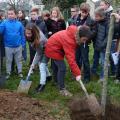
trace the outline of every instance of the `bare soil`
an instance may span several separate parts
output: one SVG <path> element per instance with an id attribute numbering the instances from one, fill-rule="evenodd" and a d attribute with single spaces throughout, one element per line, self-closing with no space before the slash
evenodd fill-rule
<path id="1" fill-rule="evenodd" d="M 51 113 L 50 115 L 51 109 L 52 109 L 57 106 L 49 106 L 48 108 L 48 104 L 49 103 L 45 102 L 39 100 L 33 99 L 24 95 L 16 94 L 18 93 L 4 91 L 0 91 L 0 120 L 63 120 L 67 120 L 69 119 L 64 119 L 63 118 L 64 117 L 60 117 L 63 119 L 58 118 L 55 118 Z"/>
<path id="2" fill-rule="evenodd" d="M 104 119 L 100 116 L 97 116 L 97 117 L 93 115 L 90 111 L 90 110 L 86 101 L 86 100 L 85 96 L 84 98 L 74 98 L 70 101 L 69 105 L 71 120 L 102 120 Z M 107 108 L 106 111 L 106 119 L 104 120 L 120 120 L 120 106 L 118 105 L 110 104 L 105 108 Z"/>

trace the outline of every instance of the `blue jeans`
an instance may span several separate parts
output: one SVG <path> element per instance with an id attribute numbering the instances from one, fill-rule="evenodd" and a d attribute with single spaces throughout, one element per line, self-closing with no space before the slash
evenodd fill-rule
<path id="1" fill-rule="evenodd" d="M 105 55 L 105 51 L 100 51 L 94 50 L 93 60 L 93 64 L 91 70 L 92 74 L 97 74 L 97 70 L 99 63 L 99 59 L 100 61 L 101 66 L 100 79 L 102 79 L 104 78 L 104 67 Z"/>
<path id="2" fill-rule="evenodd" d="M 57 82 L 59 89 L 61 90 L 65 88 L 64 81 L 66 70 L 66 66 L 64 60 L 56 60 L 52 59 L 51 61 L 52 65 L 51 64 L 53 75 L 55 82 Z"/>
<path id="3" fill-rule="evenodd" d="M 101 51 L 103 52 L 100 52 L 100 62 L 101 66 L 100 79 L 103 79 L 104 77 L 104 68 L 105 56 L 105 51 Z"/>
<path id="4" fill-rule="evenodd" d="M 50 74 L 50 73 L 48 69 L 47 63 L 39 63 L 40 77 L 40 83 L 41 85 L 45 85 L 46 83 L 46 77 L 51 75 Z"/>
<path id="5" fill-rule="evenodd" d="M 117 68 L 116 77 L 119 81 L 120 79 L 120 55 L 119 53 L 119 58 Z"/>
<path id="6" fill-rule="evenodd" d="M 81 68 L 83 64 L 84 74 L 84 81 L 87 81 L 85 80 L 89 81 L 90 79 L 90 69 L 89 56 L 89 48 L 88 44 L 83 44 L 79 46 L 76 51 L 76 60 L 77 64 L 79 67 L 80 68 Z"/>
<path id="7" fill-rule="evenodd" d="M 7 73 L 11 73 L 11 69 L 13 58 L 15 58 L 15 61 L 17 65 L 18 73 L 21 73 L 22 71 L 22 46 L 20 46 L 15 48 L 5 47 L 6 63 L 6 71 Z"/>

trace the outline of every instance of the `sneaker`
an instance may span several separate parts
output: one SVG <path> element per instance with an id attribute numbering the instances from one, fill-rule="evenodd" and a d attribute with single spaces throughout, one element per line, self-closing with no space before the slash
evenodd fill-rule
<path id="1" fill-rule="evenodd" d="M 91 81 L 88 79 L 84 79 L 83 82 L 85 84 L 87 84 Z"/>
<path id="2" fill-rule="evenodd" d="M 39 84 L 35 90 L 37 93 L 40 92 L 41 92 L 45 89 L 45 85 Z"/>
<path id="3" fill-rule="evenodd" d="M 23 74 L 21 73 L 19 73 L 19 77 L 22 78 L 23 78 Z"/>
<path id="4" fill-rule="evenodd" d="M 115 84 L 120 84 L 120 80 L 118 79 L 116 79 L 115 82 Z"/>
<path id="5" fill-rule="evenodd" d="M 11 74 L 9 73 L 6 74 L 6 79 L 9 79 Z"/>
<path id="6" fill-rule="evenodd" d="M 52 76 L 47 76 L 46 79 L 46 81 L 51 81 L 52 80 Z"/>
<path id="7" fill-rule="evenodd" d="M 111 78 L 115 78 L 117 76 L 115 74 L 111 74 L 110 76 Z"/>
<path id="8" fill-rule="evenodd" d="M 62 90 L 60 90 L 60 94 L 63 96 L 73 97 L 71 96 L 73 96 L 72 93 L 71 94 L 68 90 L 64 89 Z"/>

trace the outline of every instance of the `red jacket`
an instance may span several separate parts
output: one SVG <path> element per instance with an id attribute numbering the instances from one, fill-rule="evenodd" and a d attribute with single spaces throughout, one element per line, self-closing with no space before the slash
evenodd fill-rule
<path id="1" fill-rule="evenodd" d="M 75 56 L 76 46 L 77 46 L 75 36 L 77 31 L 77 27 L 73 25 L 71 26 L 70 26 L 66 29 L 68 30 L 63 30 L 61 31 L 56 33 L 49 38 L 46 45 L 45 49 L 45 53 L 47 57 L 57 60 L 64 60 L 64 56 L 65 56 L 72 71 L 75 76 L 81 75 L 80 74 L 80 70 L 77 64 L 76 65 L 76 60 Z"/>

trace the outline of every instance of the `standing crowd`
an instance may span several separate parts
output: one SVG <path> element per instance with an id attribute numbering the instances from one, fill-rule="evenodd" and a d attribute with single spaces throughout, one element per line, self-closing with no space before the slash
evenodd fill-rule
<path id="1" fill-rule="evenodd" d="M 116 80 L 115 79 L 116 84 L 120 82 L 120 54 L 118 57 L 119 59 L 116 65 L 114 59 L 112 55 L 115 53 L 119 53 L 120 49 L 119 45 L 120 39 L 120 10 L 113 14 L 113 9 L 110 3 L 106 0 L 102 0 L 99 5 L 95 10 L 94 17 L 90 16 L 90 7 L 88 3 L 83 3 L 79 6 L 75 5 L 71 7 L 70 12 L 71 10 L 71 17 L 67 20 L 68 26 L 66 26 L 66 22 L 59 8 L 54 6 L 50 11 L 46 10 L 42 11 L 42 15 L 39 15 L 39 9 L 33 8 L 30 12 L 30 16 L 29 20 L 25 19 L 24 11 L 20 10 L 17 12 L 11 7 L 7 12 L 7 16 L 4 20 L 2 14 L 0 16 L 1 21 L 0 22 L 0 28 L 1 40 L 0 49 L 2 53 L 3 58 L 5 54 L 6 62 L 6 79 L 10 78 L 15 68 L 15 62 L 17 66 L 17 71 L 20 78 L 23 78 L 22 65 L 23 61 L 27 63 L 27 53 L 26 42 L 28 42 L 30 54 L 30 60 L 29 64 L 33 69 L 32 73 L 37 66 L 39 66 L 40 74 L 40 81 L 39 85 L 35 89 L 36 92 L 42 92 L 45 88 L 47 80 L 53 79 L 59 90 L 61 95 L 68 96 L 73 96 L 66 88 L 64 83 L 66 72 L 66 67 L 64 58 L 66 59 L 70 67 L 72 76 L 78 81 L 82 79 L 85 84 L 86 83 L 89 83 L 91 79 L 91 76 L 98 76 L 98 69 L 100 65 L 99 82 L 103 82 L 104 78 L 104 69 L 105 55 L 108 38 L 108 34 L 111 15 L 115 16 L 115 25 L 113 38 L 110 52 L 109 76 L 114 76 Z M 93 57 L 92 64 L 90 67 L 89 54 L 90 48 L 89 48 L 92 43 L 94 52 Z M 51 65 L 52 73 L 49 72 L 48 65 L 49 61 Z M 83 73 L 83 75 L 81 79 L 81 68 Z"/>

